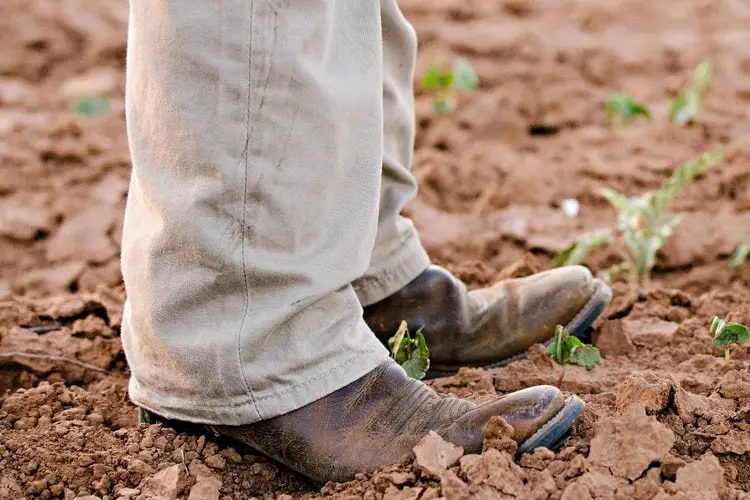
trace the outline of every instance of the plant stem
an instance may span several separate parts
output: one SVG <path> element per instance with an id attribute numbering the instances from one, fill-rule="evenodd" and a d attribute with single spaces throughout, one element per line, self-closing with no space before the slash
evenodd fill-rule
<path id="1" fill-rule="evenodd" d="M 724 354 L 725 362 L 728 363 L 730 362 L 730 350 L 727 346 L 727 348 L 725 348 Z"/>
<path id="2" fill-rule="evenodd" d="M 562 384 L 565 376 L 566 370 L 566 369 L 563 365 L 563 370 L 558 380 L 556 385 L 558 389 L 562 389 Z"/>

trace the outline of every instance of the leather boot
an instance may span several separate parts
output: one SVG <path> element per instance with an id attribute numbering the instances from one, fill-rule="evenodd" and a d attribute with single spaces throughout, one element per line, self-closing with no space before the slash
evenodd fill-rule
<path id="1" fill-rule="evenodd" d="M 389 338 L 394 335 L 402 320 L 406 320 L 411 333 L 422 327 L 430 353 L 432 375 L 454 373 L 462 366 L 497 367 L 526 356 L 527 349 L 533 345 L 550 341 L 557 325 L 566 326 L 574 336 L 582 336 L 601 313 L 612 298 L 611 290 L 603 281 L 593 278 L 589 270 L 581 266 L 573 266 L 550 270 L 523 278 L 503 280 L 490 287 L 469 291 L 464 284 L 442 267 L 432 265 L 413 281 L 386 299 L 364 308 L 364 319 L 379 339 L 386 345 Z"/>
<path id="2" fill-rule="evenodd" d="M 454 397 L 441 397 L 425 384 L 407 377 L 403 369 L 389 359 L 367 375 L 337 391 L 302 408 L 280 416 L 246 426 L 205 426 L 165 420 L 146 410 L 141 410 L 141 420 L 147 423 L 162 423 L 180 430 L 195 432 L 213 432 L 215 437 L 228 437 L 245 444 L 320 483 L 349 481 L 358 472 L 370 472 L 380 466 L 400 462 L 411 457 L 413 448 L 431 429 L 448 441 L 463 447 L 466 453 L 479 453 L 482 447 L 482 428 L 493 415 L 501 416 L 514 428 L 520 454 L 542 446 L 553 448 L 563 437 L 583 410 L 584 404 L 578 397 L 564 398 L 556 387 L 538 386 L 519 391 L 480 405 Z"/>

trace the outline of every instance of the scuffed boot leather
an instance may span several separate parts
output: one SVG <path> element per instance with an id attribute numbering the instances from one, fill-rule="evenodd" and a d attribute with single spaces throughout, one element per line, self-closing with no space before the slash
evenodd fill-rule
<path id="1" fill-rule="evenodd" d="M 327 396 L 293 412 L 246 426 L 207 426 L 214 432 L 241 442 L 318 482 L 351 480 L 356 473 L 372 471 L 378 467 L 408 459 L 412 454 L 412 448 L 432 429 L 448 441 L 463 447 L 467 453 L 478 453 L 482 447 L 482 428 L 493 415 L 501 415 L 514 429 L 517 442 L 531 441 L 538 442 L 540 434 L 566 431 L 583 408 L 583 403 L 576 397 L 566 400 L 557 388 L 549 386 L 532 387 L 481 405 L 453 397 L 443 398 L 421 382 L 408 378 L 401 367 L 390 359 L 362 378 Z M 556 428 L 551 422 L 573 399 L 578 404 L 575 416 Z M 142 419 L 148 423 L 174 423 L 142 410 Z"/>
<path id="2" fill-rule="evenodd" d="M 580 266 L 570 266 L 543 272 L 523 278 L 504 280 L 487 288 L 469 291 L 464 284 L 443 268 L 433 265 L 405 287 L 382 301 L 364 308 L 364 319 L 384 345 L 398 328 L 402 320 L 406 321 L 412 333 L 422 327 L 430 350 L 431 370 L 444 373 L 455 372 L 462 366 L 498 366 L 524 354 L 532 345 L 550 340 L 557 324 L 569 327 L 573 335 L 581 335 L 601 313 L 611 298 L 611 291 L 605 283 L 593 277 L 587 268 Z"/>

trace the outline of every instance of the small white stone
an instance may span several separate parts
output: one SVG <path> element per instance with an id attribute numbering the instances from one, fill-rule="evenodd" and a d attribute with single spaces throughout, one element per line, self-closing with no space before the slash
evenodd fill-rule
<path id="1" fill-rule="evenodd" d="M 565 215 L 571 218 L 575 218 L 578 214 L 580 209 L 580 203 L 575 199 L 565 199 L 560 203 L 560 207 Z"/>

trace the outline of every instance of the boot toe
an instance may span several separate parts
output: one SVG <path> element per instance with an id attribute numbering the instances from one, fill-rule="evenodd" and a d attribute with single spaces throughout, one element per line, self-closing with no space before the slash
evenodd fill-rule
<path id="1" fill-rule="evenodd" d="M 569 266 L 540 273 L 529 280 L 519 284 L 518 293 L 521 306 L 520 316 L 526 324 L 523 330 L 538 333 L 542 339 L 550 338 L 557 325 L 567 326 L 575 334 L 582 333 L 602 311 L 611 298 L 611 292 L 605 283 L 593 277 L 589 270 L 582 266 Z"/>
<path id="2" fill-rule="evenodd" d="M 497 403 L 503 403 L 503 418 L 515 429 L 515 438 L 518 443 L 522 443 L 532 436 L 557 414 L 565 406 L 565 398 L 559 389 L 553 386 L 541 385 L 517 391 L 506 396 Z"/>

